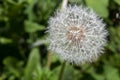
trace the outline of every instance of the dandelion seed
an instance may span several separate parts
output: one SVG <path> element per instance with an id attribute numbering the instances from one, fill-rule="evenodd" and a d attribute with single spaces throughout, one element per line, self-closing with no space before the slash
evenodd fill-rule
<path id="1" fill-rule="evenodd" d="M 49 23 L 48 29 L 47 31 L 49 34 L 49 39 L 50 43 L 49 48 L 50 49 L 60 56 L 62 59 L 67 61 L 71 63 L 80 64 L 96 61 L 101 54 L 102 53 L 103 53 L 104 48 L 106 41 L 107 32 L 105 29 L 105 25 L 102 20 L 102 19 L 99 18 L 91 9 L 82 7 L 83 6 L 78 6 L 74 5 L 76 6 L 69 6 L 64 10 L 56 12 L 55 16 L 50 18 Z"/>

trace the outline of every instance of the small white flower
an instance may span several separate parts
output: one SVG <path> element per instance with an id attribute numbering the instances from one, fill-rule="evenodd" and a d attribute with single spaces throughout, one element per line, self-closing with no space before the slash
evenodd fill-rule
<path id="1" fill-rule="evenodd" d="M 105 25 L 102 21 L 92 10 L 88 8 L 84 8 L 83 6 L 78 6 L 74 5 L 76 6 L 70 6 L 65 9 L 66 10 L 58 11 L 55 15 L 55 16 L 50 18 L 49 23 L 49 24 L 47 32 L 49 33 L 49 38 L 50 42 L 49 49 L 56 52 L 60 57 L 66 61 L 71 62 L 69 63 L 81 64 L 89 62 L 93 62 L 93 61 L 97 60 L 97 59 L 103 52 L 104 46 L 106 42 L 107 31 L 105 29 Z"/>

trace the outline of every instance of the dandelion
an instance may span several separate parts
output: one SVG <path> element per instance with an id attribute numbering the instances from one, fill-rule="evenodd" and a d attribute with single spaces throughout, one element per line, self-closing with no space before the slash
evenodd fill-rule
<path id="1" fill-rule="evenodd" d="M 71 63 L 78 64 L 88 63 L 91 62 L 96 61 L 101 54 L 102 53 L 103 53 L 104 48 L 106 41 L 107 32 L 105 29 L 105 25 L 102 20 L 102 19 L 99 18 L 93 10 L 82 6 L 76 6 L 78 5 L 71 6 L 69 5 L 65 10 L 59 11 L 56 12 L 55 16 L 50 18 L 49 20 L 49 24 L 47 32 L 49 33 L 49 40 L 50 42 L 49 49 L 53 51 L 62 58 L 62 59 Z"/>

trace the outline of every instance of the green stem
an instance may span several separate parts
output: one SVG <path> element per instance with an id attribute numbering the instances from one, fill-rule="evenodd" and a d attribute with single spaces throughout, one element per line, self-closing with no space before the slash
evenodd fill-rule
<path id="1" fill-rule="evenodd" d="M 62 80 L 63 74 L 65 69 L 66 61 L 64 61 L 64 63 L 62 65 L 61 70 L 59 75 L 58 80 Z"/>
<path id="2" fill-rule="evenodd" d="M 52 57 L 52 52 L 51 50 L 48 54 L 47 61 L 47 65 L 45 66 L 49 69 L 50 69 Z"/>

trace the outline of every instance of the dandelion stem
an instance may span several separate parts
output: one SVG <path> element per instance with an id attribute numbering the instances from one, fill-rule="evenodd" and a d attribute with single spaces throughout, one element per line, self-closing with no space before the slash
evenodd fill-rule
<path id="1" fill-rule="evenodd" d="M 48 54 L 47 58 L 47 62 L 46 67 L 49 69 L 51 65 L 52 54 L 51 50 Z"/>
<path id="2" fill-rule="evenodd" d="M 63 74 L 65 69 L 66 61 L 64 61 L 64 63 L 62 65 L 60 72 L 58 79 L 58 80 L 62 80 Z"/>
<path id="3" fill-rule="evenodd" d="M 68 0 L 63 0 L 62 3 L 61 10 L 64 10 L 67 6 Z"/>

